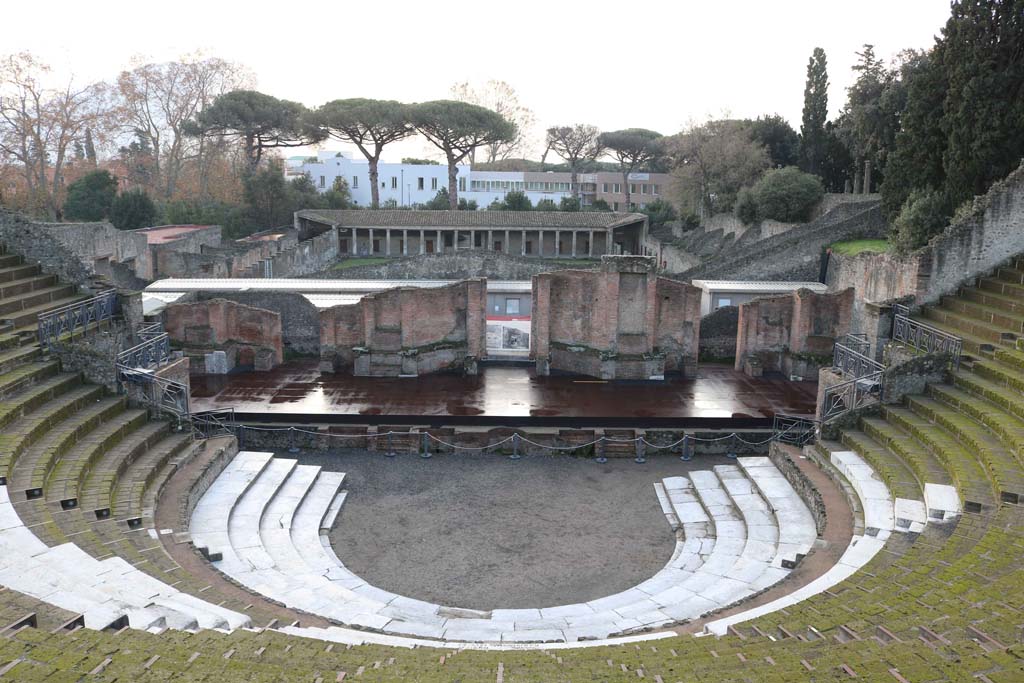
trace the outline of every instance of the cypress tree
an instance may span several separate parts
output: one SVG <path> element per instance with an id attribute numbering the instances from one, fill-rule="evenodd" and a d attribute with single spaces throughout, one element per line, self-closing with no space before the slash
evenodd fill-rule
<path id="1" fill-rule="evenodd" d="M 800 157 L 800 166 L 803 171 L 818 174 L 824 155 L 825 129 L 828 112 L 828 80 L 826 55 L 822 48 L 816 46 L 808 62 L 801 130 Z"/>

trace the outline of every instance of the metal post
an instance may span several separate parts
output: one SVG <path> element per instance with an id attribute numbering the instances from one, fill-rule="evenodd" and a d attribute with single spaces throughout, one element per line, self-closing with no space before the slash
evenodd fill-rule
<path id="1" fill-rule="evenodd" d="M 595 461 L 600 464 L 603 464 L 607 462 L 607 459 L 605 455 L 605 437 L 601 436 L 598 440 L 597 444 L 597 451 L 598 455 Z"/>
<path id="2" fill-rule="evenodd" d="M 517 432 L 512 433 L 513 454 L 508 457 L 513 460 L 517 460 L 521 458 L 519 451 L 519 436 Z"/>
<path id="3" fill-rule="evenodd" d="M 393 434 L 390 430 L 387 434 L 387 446 L 386 457 L 395 457 L 396 453 L 393 447 Z"/>
<path id="4" fill-rule="evenodd" d="M 288 451 L 290 453 L 298 453 L 299 449 L 295 444 L 294 435 L 295 427 L 289 427 L 288 436 L 288 440 L 289 444 Z"/>
<path id="5" fill-rule="evenodd" d="M 693 455 L 690 451 L 689 438 L 690 440 L 689 434 L 684 434 L 683 441 L 682 453 L 680 459 L 684 461 L 688 461 L 692 459 Z"/>
<path id="6" fill-rule="evenodd" d="M 643 438 L 638 438 L 636 442 L 636 455 L 635 462 L 638 464 L 642 464 L 646 463 L 645 454 L 645 443 Z"/>
<path id="7" fill-rule="evenodd" d="M 429 444 L 428 440 L 429 438 L 427 432 L 422 432 L 422 448 L 420 456 L 422 458 L 427 459 L 431 457 L 429 450 Z"/>
<path id="8" fill-rule="evenodd" d="M 734 431 L 731 435 L 731 447 L 730 452 L 727 453 L 727 457 L 733 459 L 737 458 L 736 452 L 737 440 L 738 436 Z"/>

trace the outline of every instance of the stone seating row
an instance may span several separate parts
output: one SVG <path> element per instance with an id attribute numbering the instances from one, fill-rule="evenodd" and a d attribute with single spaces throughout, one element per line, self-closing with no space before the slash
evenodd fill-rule
<path id="1" fill-rule="evenodd" d="M 797 557 L 809 551 L 816 537 L 815 522 L 798 494 L 767 458 L 754 458 L 683 477 L 669 477 L 654 486 L 671 525 L 675 519 L 676 549 L 665 567 L 649 579 L 626 591 L 583 603 L 526 609 L 471 610 L 428 603 L 376 588 L 346 568 L 331 547 L 327 537 L 344 500 L 343 475 L 263 453 L 241 451 L 223 471 L 200 500 L 191 518 L 191 539 L 225 575 L 254 591 L 289 607 L 331 619 L 341 624 L 404 638 L 444 640 L 453 642 L 546 643 L 602 639 L 691 620 L 757 593 L 784 579 Z M 781 533 L 779 523 L 793 527 Z"/>

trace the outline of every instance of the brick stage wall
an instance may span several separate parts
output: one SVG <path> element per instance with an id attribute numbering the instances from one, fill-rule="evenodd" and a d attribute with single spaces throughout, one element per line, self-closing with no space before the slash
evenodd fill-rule
<path id="1" fill-rule="evenodd" d="M 281 315 L 276 312 L 253 307 L 222 299 L 215 299 L 194 303 L 175 303 L 168 306 L 164 314 L 166 330 L 174 342 L 182 344 L 189 349 L 201 349 L 216 350 L 229 344 L 252 349 L 254 353 L 268 349 L 273 353 L 273 366 L 283 362 L 283 349 Z"/>

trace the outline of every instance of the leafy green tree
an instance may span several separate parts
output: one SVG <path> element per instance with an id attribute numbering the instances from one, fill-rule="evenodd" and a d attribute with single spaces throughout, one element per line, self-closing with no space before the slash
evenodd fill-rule
<path id="1" fill-rule="evenodd" d="M 559 206 L 559 210 L 567 212 L 576 212 L 581 210 L 581 202 L 577 197 L 573 197 L 562 197 Z"/>
<path id="2" fill-rule="evenodd" d="M 846 191 L 847 185 L 852 183 L 852 174 L 855 162 L 849 149 L 838 133 L 836 124 L 830 122 L 826 124 L 823 150 L 824 154 L 819 167 L 818 175 L 822 180 L 827 191 L 839 193 Z"/>
<path id="3" fill-rule="evenodd" d="M 441 187 L 434 197 L 423 205 L 423 208 L 427 210 L 447 210 L 451 209 L 450 197 L 447 188 Z"/>
<path id="4" fill-rule="evenodd" d="M 948 223 L 950 212 L 946 198 L 939 190 L 919 189 L 912 191 L 892 225 L 891 240 L 898 251 L 907 251 L 924 245 L 930 237 L 941 231 Z"/>
<path id="5" fill-rule="evenodd" d="M 126 230 L 147 227 L 154 225 L 157 217 L 157 210 L 155 204 L 146 192 L 139 187 L 122 193 L 115 198 L 111 206 L 110 215 L 111 223 L 118 229 Z"/>
<path id="6" fill-rule="evenodd" d="M 645 129 L 633 128 L 599 134 L 598 143 L 605 153 L 616 161 L 622 174 L 625 203 L 625 209 L 629 212 L 631 205 L 631 195 L 629 185 L 629 175 L 639 168 L 651 164 L 664 154 L 663 137 L 660 133 Z"/>
<path id="7" fill-rule="evenodd" d="M 762 145 L 766 150 L 773 167 L 780 168 L 797 164 L 799 159 L 800 136 L 782 116 L 773 114 L 759 117 L 750 122 L 750 135 L 753 141 Z"/>
<path id="8" fill-rule="evenodd" d="M 474 211 L 478 210 L 478 204 L 476 200 L 467 200 L 464 198 L 460 197 L 458 201 L 458 210 L 470 211 Z"/>
<path id="9" fill-rule="evenodd" d="M 559 209 L 558 205 L 551 199 L 546 198 L 539 200 L 533 210 L 540 211 L 558 211 Z M 526 201 L 529 201 L 528 197 Z"/>
<path id="10" fill-rule="evenodd" d="M 888 155 L 892 149 L 899 124 L 899 112 L 892 108 L 893 101 L 888 95 L 896 79 L 896 73 L 887 69 L 875 55 L 873 45 L 865 44 L 862 51 L 857 53 L 859 60 L 852 68 L 858 77 L 848 91 L 848 100 L 841 118 L 840 131 L 854 157 L 855 175 L 855 192 L 862 185 L 864 193 L 874 190 L 875 178 L 883 173 Z"/>
<path id="11" fill-rule="evenodd" d="M 744 224 L 749 225 L 759 222 L 761 219 L 756 198 L 752 189 L 748 187 L 741 189 L 737 196 L 734 210 L 735 214 Z"/>
<path id="12" fill-rule="evenodd" d="M 440 165 L 440 162 L 434 160 L 410 157 L 403 157 L 401 161 L 402 164 L 413 165 Z"/>
<path id="13" fill-rule="evenodd" d="M 219 96 L 207 107 L 201 111 L 185 129 L 191 135 L 208 135 L 241 142 L 248 162 L 250 173 L 255 172 L 268 149 L 304 146 L 323 140 L 325 135 L 312 121 L 308 111 L 302 104 L 278 98 L 252 90 L 235 90 Z"/>
<path id="14" fill-rule="evenodd" d="M 334 209 L 346 209 L 351 207 L 351 193 L 347 182 L 343 176 L 337 176 L 332 184 L 332 188 L 322 195 L 327 204 L 327 208 Z"/>
<path id="15" fill-rule="evenodd" d="M 828 79 L 826 54 L 822 48 L 815 47 L 808 63 L 802 117 L 800 145 L 800 168 L 807 172 L 818 173 L 824 156 L 825 126 L 828 115 Z"/>
<path id="16" fill-rule="evenodd" d="M 821 201 L 824 191 L 821 181 L 816 175 L 802 172 L 794 166 L 781 169 L 771 169 L 754 185 L 750 193 L 756 205 L 756 214 L 759 219 L 770 219 L 787 222 L 807 221 L 816 205 Z M 743 210 L 746 214 L 750 209 L 745 206 Z"/>
<path id="17" fill-rule="evenodd" d="M 602 152 L 599 129 L 595 126 L 584 124 L 576 124 L 572 126 L 556 126 L 547 129 L 546 138 L 547 149 L 553 151 L 569 165 L 571 175 L 570 182 L 572 197 L 578 200 L 579 194 L 579 188 L 577 180 L 580 164 L 589 161 L 595 160 Z"/>
<path id="18" fill-rule="evenodd" d="M 506 193 L 503 203 L 506 210 L 513 211 L 529 211 L 533 209 L 532 203 L 528 196 L 522 191 L 515 190 Z"/>
<path id="19" fill-rule="evenodd" d="M 448 166 L 448 190 L 450 209 L 455 210 L 458 206 L 457 165 L 478 148 L 513 140 L 516 134 L 516 126 L 494 111 L 476 105 L 450 100 L 439 100 L 410 106 L 410 119 L 418 132 L 444 153 Z"/>
<path id="20" fill-rule="evenodd" d="M 648 218 L 650 228 L 656 228 L 678 219 L 678 214 L 675 208 L 671 203 L 659 198 L 649 203 L 641 210 Z"/>
<path id="21" fill-rule="evenodd" d="M 611 207 L 605 199 L 599 198 L 594 200 L 588 208 L 589 210 L 598 211 L 611 211 Z"/>
<path id="22" fill-rule="evenodd" d="M 246 205 L 249 221 L 254 227 L 253 231 L 282 225 L 291 222 L 293 210 L 288 185 L 279 161 L 273 160 L 272 162 L 245 177 L 243 183 L 243 194 Z"/>
<path id="23" fill-rule="evenodd" d="M 68 218 L 86 221 L 98 221 L 108 217 L 118 189 L 118 180 L 106 170 L 89 172 L 69 185 L 63 211 Z"/>
<path id="24" fill-rule="evenodd" d="M 408 106 L 396 101 L 355 98 L 331 101 L 320 107 L 314 114 L 315 123 L 327 134 L 340 140 L 354 144 L 368 161 L 368 173 L 371 190 L 371 208 L 379 208 L 378 164 L 385 145 L 401 140 L 413 134 L 414 130 L 410 121 Z"/>

